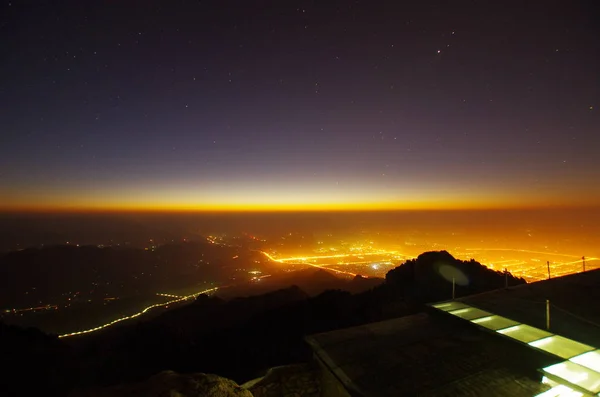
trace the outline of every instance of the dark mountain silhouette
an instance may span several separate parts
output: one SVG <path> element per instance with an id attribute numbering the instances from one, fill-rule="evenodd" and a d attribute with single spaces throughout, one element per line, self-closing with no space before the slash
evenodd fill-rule
<path id="1" fill-rule="evenodd" d="M 512 286 L 525 283 L 523 279 L 515 277 L 508 273 L 494 271 L 474 260 L 464 261 L 455 258 L 446 251 L 428 252 L 419 255 L 416 259 L 408 260 L 402 265 L 389 271 L 386 276 L 386 283 L 404 294 L 409 301 L 427 302 L 451 299 L 452 285 L 454 281 L 455 297 L 463 296 L 500 288 L 506 285 Z"/>
<path id="2" fill-rule="evenodd" d="M 0 373 L 0 395 L 4 396 L 23 395 L 64 395 L 70 388 L 70 377 L 64 374 L 73 374 L 71 351 L 67 345 L 61 342 L 55 337 L 49 336 L 34 328 L 23 328 L 6 325 L 0 321 L 0 355 L 4 364 Z"/>
<path id="3" fill-rule="evenodd" d="M 382 284 L 385 280 L 381 278 L 366 278 L 361 276 L 357 276 L 352 279 L 345 277 L 341 277 L 328 270 L 311 268 L 284 273 L 228 288 L 219 291 L 216 295 L 226 299 L 230 299 L 234 297 L 259 295 L 287 287 L 291 285 L 296 285 L 310 296 L 315 296 L 327 290 L 332 290 L 339 289 L 354 293 L 362 292 Z"/>
<path id="4" fill-rule="evenodd" d="M 309 361 L 312 353 L 302 338 L 307 335 L 391 318 L 418 312 L 428 299 L 445 300 L 450 298 L 453 277 L 457 286 L 457 294 L 464 295 L 504 286 L 506 278 L 513 285 L 525 282 L 521 279 L 490 270 L 475 261 L 459 261 L 446 252 L 429 252 L 388 272 L 385 283 L 357 294 L 339 290 L 328 290 L 312 298 L 296 286 L 257 296 L 234 299 L 228 301 L 215 297 L 202 296 L 187 306 L 175 309 L 147 321 L 79 338 L 59 341 L 48 336 L 41 345 L 22 346 L 21 351 L 10 350 L 7 359 L 22 352 L 23 363 L 54 346 L 71 346 L 71 350 L 55 349 L 56 361 L 73 363 L 73 368 L 58 375 L 54 382 L 85 388 L 94 386 L 115 384 L 144 379 L 166 369 L 183 373 L 202 372 L 214 373 L 242 382 L 261 375 L 270 367 L 292 363 Z M 40 365 L 34 369 L 41 374 L 28 372 L 28 376 L 49 377 L 49 366 Z M 328 280 L 330 276 L 319 272 L 315 279 Z M 357 277 L 352 282 L 363 284 L 365 279 Z M 42 356 L 48 363 L 49 357 Z"/>
<path id="5" fill-rule="evenodd" d="M 365 277 L 360 275 L 356 275 L 345 288 L 341 288 L 352 293 L 358 293 L 369 290 L 378 286 L 382 284 L 386 281 L 380 278 L 374 277 Z"/>
<path id="6" fill-rule="evenodd" d="M 192 327 L 201 332 L 207 332 L 211 330 L 225 328 L 246 321 L 255 315 L 300 301 L 309 299 L 308 295 L 297 286 L 293 286 L 286 288 L 260 295 L 243 298 L 236 298 L 227 302 L 217 297 L 210 297 L 203 295 L 197 298 L 195 303 L 167 312 L 153 320 L 157 324 L 161 324 L 170 328 L 178 327 L 183 330 Z M 224 311 L 228 315 L 223 315 Z"/>

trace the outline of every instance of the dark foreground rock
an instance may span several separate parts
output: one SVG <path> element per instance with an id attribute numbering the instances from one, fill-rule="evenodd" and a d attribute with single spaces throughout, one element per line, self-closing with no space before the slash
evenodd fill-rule
<path id="1" fill-rule="evenodd" d="M 269 369 L 265 376 L 245 383 L 242 387 L 249 389 L 255 397 L 318 397 L 320 394 L 320 378 L 317 370 L 305 364 L 299 365 L 291 365 L 275 367 Z"/>
<path id="2" fill-rule="evenodd" d="M 253 397 L 251 392 L 241 387 L 235 382 L 226 378 L 211 374 L 198 373 L 192 374 L 181 374 L 171 371 L 165 371 L 151 377 L 145 381 L 95 390 L 81 391 L 75 392 L 70 395 L 73 397 L 133 397 L 137 396 L 152 397 Z"/>

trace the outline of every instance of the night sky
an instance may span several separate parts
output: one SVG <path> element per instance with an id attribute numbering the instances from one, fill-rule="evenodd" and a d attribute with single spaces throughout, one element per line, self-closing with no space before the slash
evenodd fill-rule
<path id="1" fill-rule="evenodd" d="M 5 210 L 42 209 L 183 209 L 206 210 L 299 209 L 470 208 L 599 204 L 600 200 L 600 13 L 594 1 L 199 1 L 12 1 L 3 1 L 0 11 L 0 205 Z"/>

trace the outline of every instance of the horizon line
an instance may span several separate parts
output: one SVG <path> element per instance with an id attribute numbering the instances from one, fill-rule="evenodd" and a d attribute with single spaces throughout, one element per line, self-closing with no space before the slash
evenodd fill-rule
<path id="1" fill-rule="evenodd" d="M 452 207 L 410 208 L 406 207 L 390 208 L 383 208 L 375 206 L 371 208 L 328 208 L 253 208 L 209 209 L 149 208 L 100 208 L 96 207 L 88 208 L 73 207 L 69 208 L 62 207 L 54 208 L 49 207 L 43 208 L 0 208 L 0 214 L 118 214 L 258 214 L 313 213 L 373 213 L 396 212 L 454 212 L 511 211 L 560 210 L 589 210 L 600 209 L 600 205 L 550 205 L 542 206 L 528 205 L 528 206 Z"/>

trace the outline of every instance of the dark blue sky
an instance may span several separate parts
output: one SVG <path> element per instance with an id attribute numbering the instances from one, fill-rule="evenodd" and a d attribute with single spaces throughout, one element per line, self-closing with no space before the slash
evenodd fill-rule
<path id="1" fill-rule="evenodd" d="M 196 209 L 305 208 L 429 208 L 591 204 L 600 200 L 600 168 L 595 157 L 600 146 L 600 31 L 594 23 L 600 16 L 594 1 L 462 2 L 296 1 L 68 1 L 3 2 L 0 12 L 1 55 L 0 106 L 0 200 L 4 208 L 192 208 Z"/>

